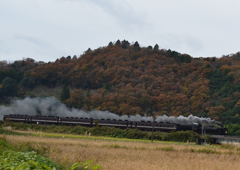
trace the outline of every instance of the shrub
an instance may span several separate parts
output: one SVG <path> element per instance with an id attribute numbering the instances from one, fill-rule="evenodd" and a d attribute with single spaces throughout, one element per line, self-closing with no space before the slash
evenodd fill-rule
<path id="1" fill-rule="evenodd" d="M 124 129 L 120 129 L 112 127 L 91 127 L 73 126 L 41 125 L 34 124 L 30 125 L 31 124 L 18 123 L 10 122 L 6 122 L 2 125 L 4 126 L 8 126 L 15 127 L 15 129 L 22 130 L 26 130 L 31 129 L 37 131 L 41 131 L 55 133 L 59 133 L 85 135 L 86 131 L 91 134 L 95 136 L 105 136 L 121 138 L 140 139 L 147 139 L 151 140 L 152 132 L 140 131 L 142 130 L 136 129 L 129 129 L 131 128 Z M 165 141 L 173 141 L 180 142 L 195 141 L 200 136 L 196 133 L 191 131 L 180 131 L 168 133 L 164 132 L 161 132 L 157 131 L 159 132 L 154 132 L 154 137 L 153 135 L 154 140 Z"/>
<path id="2" fill-rule="evenodd" d="M 213 154 L 218 154 L 220 153 L 215 150 L 209 149 L 202 148 L 204 149 L 199 149 L 196 151 L 200 153 Z"/>
<path id="3" fill-rule="evenodd" d="M 60 166 L 55 162 L 48 158 L 43 157 L 36 154 L 37 153 L 33 151 L 31 152 L 22 152 L 8 151 L 4 151 L 2 155 L 1 157 L 0 155 L 0 169 L 14 169 L 12 170 L 19 169 L 30 169 L 47 170 L 56 169 L 54 170 L 62 169 L 62 167 Z"/>
<path id="4" fill-rule="evenodd" d="M 91 163 L 95 160 L 88 160 L 85 162 L 76 163 L 71 166 L 71 170 L 74 170 L 78 168 L 85 170 L 96 170 L 101 168 L 101 166 L 97 164 L 95 164 Z"/>
<path id="5" fill-rule="evenodd" d="M 175 151 L 175 150 L 172 146 L 169 146 L 165 147 L 159 147 L 161 148 L 157 147 L 156 150 L 169 151 Z"/>
<path id="6" fill-rule="evenodd" d="M 3 151 L 5 151 L 9 149 L 13 149 L 13 146 L 12 146 L 7 142 L 5 138 L 0 138 L 0 156 L 2 152 L 3 154 Z"/>

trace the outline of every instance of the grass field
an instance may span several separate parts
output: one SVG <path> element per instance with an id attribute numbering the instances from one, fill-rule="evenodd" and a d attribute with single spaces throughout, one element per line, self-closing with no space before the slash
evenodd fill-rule
<path id="1" fill-rule="evenodd" d="M 85 162 L 83 161 L 94 159 L 96 164 L 101 165 L 103 170 L 132 170 L 136 169 L 137 170 L 141 169 L 145 170 L 174 170 L 178 169 L 187 170 L 193 170 L 191 169 L 202 170 L 210 169 L 217 170 L 224 170 L 228 169 L 235 170 L 240 169 L 240 148 L 227 145 L 221 146 L 212 146 L 208 145 L 204 146 L 200 146 L 192 144 L 168 142 L 156 142 L 152 143 L 142 140 L 135 140 L 115 139 L 100 137 L 90 137 L 82 136 L 77 138 L 73 135 L 53 134 L 38 135 L 36 132 L 33 137 L 32 135 L 27 136 L 4 135 L 4 138 L 8 140 L 11 144 L 24 146 L 29 145 L 37 150 L 44 151 L 47 156 L 56 161 L 65 164 L 72 164 L 76 162 Z"/>

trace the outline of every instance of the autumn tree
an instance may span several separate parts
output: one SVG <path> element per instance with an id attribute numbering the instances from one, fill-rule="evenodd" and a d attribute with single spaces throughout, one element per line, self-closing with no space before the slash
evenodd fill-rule
<path id="1" fill-rule="evenodd" d="M 70 98 L 65 100 L 65 103 L 68 107 L 81 108 L 83 104 L 83 99 L 84 99 L 83 95 L 82 90 L 78 89 L 76 89 L 72 91 L 70 95 Z"/>
<path id="2" fill-rule="evenodd" d="M 212 118 L 216 120 L 219 120 L 219 115 L 220 115 L 225 111 L 225 107 L 223 106 L 217 106 L 213 107 L 210 107 L 205 109 L 209 112 L 208 113 L 211 117 Z"/>

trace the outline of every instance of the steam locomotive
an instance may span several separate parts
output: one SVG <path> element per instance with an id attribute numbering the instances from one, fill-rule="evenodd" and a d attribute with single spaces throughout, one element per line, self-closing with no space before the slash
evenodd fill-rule
<path id="1" fill-rule="evenodd" d="M 174 123 L 166 122 L 159 122 L 153 121 L 155 122 L 147 121 L 134 121 L 110 119 L 98 119 L 73 117 L 69 117 L 47 116 L 32 116 L 15 114 L 11 114 L 9 115 L 4 115 L 4 121 L 19 122 L 33 124 L 47 124 L 52 125 L 50 124 L 60 125 L 77 126 L 77 125 L 90 127 L 99 126 L 99 127 L 104 126 L 119 128 L 123 129 L 128 128 L 134 128 L 139 129 L 145 131 L 153 131 L 151 130 L 158 131 L 170 132 L 173 131 L 183 131 L 192 130 L 200 134 L 205 133 L 203 134 L 220 135 L 225 135 L 227 132 L 226 128 L 224 128 L 222 124 L 218 123 L 214 125 L 203 126 L 203 125 L 198 123 L 194 123 L 190 125 L 183 125 Z"/>

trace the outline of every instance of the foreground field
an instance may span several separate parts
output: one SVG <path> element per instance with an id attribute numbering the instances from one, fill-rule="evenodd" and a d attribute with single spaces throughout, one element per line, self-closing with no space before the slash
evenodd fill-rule
<path id="1" fill-rule="evenodd" d="M 96 164 L 101 165 L 103 170 L 118 170 L 122 169 L 129 170 L 149 169 L 154 170 L 177 170 L 175 169 L 190 170 L 195 169 L 199 170 L 212 169 L 216 170 L 227 169 L 239 169 L 240 165 L 239 161 L 240 157 L 239 148 L 235 147 L 225 146 L 225 148 L 217 146 L 198 146 L 190 144 L 168 143 L 151 143 L 141 142 L 119 141 L 87 139 L 57 138 L 47 138 L 32 136 L 20 136 L 4 135 L 4 138 L 14 145 L 30 145 L 36 149 L 43 150 L 46 152 L 47 156 L 56 161 L 65 164 L 71 164 L 75 162 L 79 162 L 94 159 Z"/>

